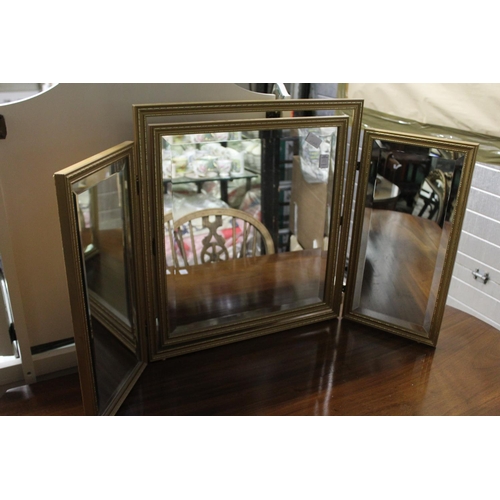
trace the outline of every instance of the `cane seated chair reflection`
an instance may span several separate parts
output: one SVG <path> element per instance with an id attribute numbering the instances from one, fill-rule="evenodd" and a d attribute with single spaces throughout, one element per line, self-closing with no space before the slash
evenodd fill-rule
<path id="1" fill-rule="evenodd" d="M 167 265 L 172 265 L 177 268 L 241 258 L 275 253 L 274 245 L 271 235 L 264 225 L 254 217 L 247 213 L 239 210 L 228 208 L 212 208 L 190 213 L 174 221 L 171 213 L 165 214 L 164 221 L 166 236 L 165 242 L 166 246 Z"/>

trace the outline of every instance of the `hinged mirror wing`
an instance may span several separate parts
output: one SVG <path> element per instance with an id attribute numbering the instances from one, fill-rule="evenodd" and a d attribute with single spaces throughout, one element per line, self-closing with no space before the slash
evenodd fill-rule
<path id="1" fill-rule="evenodd" d="M 345 198 L 351 195 L 343 189 L 354 178 L 363 101 L 335 100 L 286 100 L 271 102 L 232 102 L 134 106 L 141 175 L 154 222 L 146 231 L 151 246 L 145 257 L 155 283 L 150 298 L 150 321 L 155 327 L 150 346 L 153 360 L 337 317 L 340 310 L 347 238 L 341 228 Z"/>
<path id="2" fill-rule="evenodd" d="M 368 129 L 364 133 L 363 147 L 356 202 L 352 243 L 349 259 L 344 317 L 431 345 L 436 345 L 445 305 L 466 206 L 478 145 L 469 143 Z"/>
<path id="3" fill-rule="evenodd" d="M 135 171 L 133 143 L 127 142 L 61 171 L 55 174 L 60 220 L 80 378 L 84 408 L 86 415 L 106 415 L 114 413 L 145 367 L 144 331 L 139 327 L 143 317 L 137 291 L 136 252 L 138 244 L 138 203 L 135 185 Z"/>

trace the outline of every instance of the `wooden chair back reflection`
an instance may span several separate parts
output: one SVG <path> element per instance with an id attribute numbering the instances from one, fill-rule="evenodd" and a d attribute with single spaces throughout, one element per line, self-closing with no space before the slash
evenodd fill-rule
<path id="1" fill-rule="evenodd" d="M 448 183 L 445 174 L 439 169 L 435 169 L 427 176 L 420 189 L 419 196 L 423 200 L 423 205 L 418 214 L 418 216 L 427 218 L 436 221 L 441 227 L 444 221 L 447 197 L 448 197 Z"/>
<path id="2" fill-rule="evenodd" d="M 166 233 L 169 241 L 174 267 L 182 267 L 245 257 L 250 257 L 265 254 L 271 254 L 275 252 L 273 240 L 268 230 L 262 223 L 246 212 L 229 208 L 214 208 L 197 211 L 186 215 L 174 221 L 171 213 L 165 214 L 164 219 Z M 195 226 L 193 221 L 201 219 L 204 238 L 196 237 L 196 233 L 199 229 L 199 223 Z M 219 230 L 228 222 L 224 236 Z M 190 249 L 189 255 L 186 248 Z"/>

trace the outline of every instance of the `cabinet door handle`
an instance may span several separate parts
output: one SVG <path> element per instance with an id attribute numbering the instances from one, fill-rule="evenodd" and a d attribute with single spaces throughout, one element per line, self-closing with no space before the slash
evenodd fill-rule
<path id="1" fill-rule="evenodd" d="M 489 274 L 487 273 L 481 273 L 479 269 L 476 269 L 476 270 L 472 272 L 474 279 L 480 278 L 479 279 L 483 280 L 483 283 L 486 284 L 489 279 Z"/>

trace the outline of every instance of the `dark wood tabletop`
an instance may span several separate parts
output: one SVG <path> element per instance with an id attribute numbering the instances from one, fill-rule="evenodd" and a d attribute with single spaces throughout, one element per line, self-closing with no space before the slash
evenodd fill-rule
<path id="1" fill-rule="evenodd" d="M 350 322 L 337 320 L 292 330 L 157 362 L 150 363 L 119 411 L 118 415 L 500 415 L 500 332 L 480 320 L 454 308 L 447 306 L 438 345 L 434 348 Z"/>
<path id="2" fill-rule="evenodd" d="M 371 316 L 374 312 L 390 321 L 397 319 L 418 325 L 423 325 L 430 300 L 435 300 L 438 281 L 433 283 L 436 272 L 440 274 L 447 238 L 442 238 L 443 230 L 436 222 L 409 214 L 389 210 L 373 209 L 371 213 L 371 224 L 369 236 L 367 257 L 365 262 L 360 306 L 357 312 Z"/>
<path id="3" fill-rule="evenodd" d="M 500 331 L 468 314 L 447 305 L 437 348 L 433 348 L 350 322 L 337 320 L 283 332 L 156 362 L 150 363 L 119 411 L 117 415 L 500 415 Z M 76 373 L 29 385 L 22 385 L 0 392 L 0 415 L 83 415 L 83 409 L 80 398 L 78 377 Z"/>
<path id="4" fill-rule="evenodd" d="M 234 321 L 243 318 L 256 317 L 288 309 L 322 302 L 324 297 L 324 279 L 326 270 L 327 252 L 317 249 L 294 252 L 280 253 L 240 259 L 235 259 L 193 266 L 181 269 L 169 268 L 167 282 L 170 322 L 175 328 L 177 334 L 182 334 L 184 330 L 192 331 L 194 323 L 201 327 L 212 319 L 219 318 L 221 322 Z"/>

